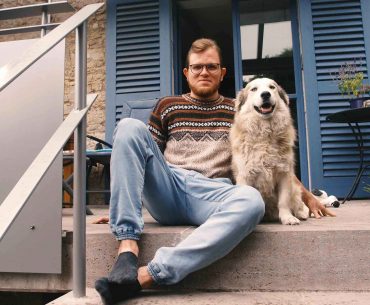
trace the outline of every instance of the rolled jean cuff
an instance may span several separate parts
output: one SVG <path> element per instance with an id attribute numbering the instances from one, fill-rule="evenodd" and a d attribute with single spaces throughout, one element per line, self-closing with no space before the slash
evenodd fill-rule
<path id="1" fill-rule="evenodd" d="M 135 232 L 131 230 L 128 231 L 117 228 L 115 229 L 112 228 L 112 232 L 116 238 L 116 239 L 120 241 L 123 240 L 140 240 L 140 234 Z"/>
<path id="2" fill-rule="evenodd" d="M 160 285 L 164 285 L 165 283 L 165 281 L 159 277 L 160 270 L 158 266 L 155 263 L 151 262 L 147 264 L 148 271 L 149 273 L 152 278 L 155 282 L 156 284 Z"/>

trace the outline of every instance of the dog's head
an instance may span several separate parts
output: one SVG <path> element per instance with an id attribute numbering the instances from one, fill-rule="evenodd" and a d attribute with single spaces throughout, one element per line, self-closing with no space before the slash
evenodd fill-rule
<path id="1" fill-rule="evenodd" d="M 273 80 L 266 78 L 258 78 L 248 83 L 246 87 L 240 91 L 236 99 L 236 110 L 239 112 L 250 112 L 255 111 L 261 116 L 265 118 L 270 118 L 273 114 L 276 108 L 277 107 L 281 107 L 281 103 L 285 104 L 285 106 L 289 106 L 289 99 L 287 95 L 283 89 Z"/>

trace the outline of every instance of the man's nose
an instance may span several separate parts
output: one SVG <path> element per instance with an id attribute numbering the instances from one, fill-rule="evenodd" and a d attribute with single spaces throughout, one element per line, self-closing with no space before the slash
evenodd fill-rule
<path id="1" fill-rule="evenodd" d="M 207 74 L 208 76 L 209 72 L 206 66 L 203 66 L 201 71 L 200 74 Z"/>
<path id="2" fill-rule="evenodd" d="M 260 94 L 262 95 L 260 95 L 263 100 L 266 100 L 270 98 L 271 97 L 271 93 L 267 91 L 265 91 Z"/>

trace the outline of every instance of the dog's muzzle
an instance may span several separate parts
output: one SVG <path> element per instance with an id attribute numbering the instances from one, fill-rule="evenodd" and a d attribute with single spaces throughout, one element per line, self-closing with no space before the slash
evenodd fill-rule
<path id="1" fill-rule="evenodd" d="M 254 109 L 259 113 L 263 115 L 266 115 L 272 113 L 275 107 L 275 105 L 272 105 L 270 101 L 264 101 L 262 105 L 260 107 L 254 106 Z"/>

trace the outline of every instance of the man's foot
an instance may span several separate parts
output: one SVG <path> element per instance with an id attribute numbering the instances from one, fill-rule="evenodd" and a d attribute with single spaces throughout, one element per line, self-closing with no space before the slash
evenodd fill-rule
<path id="1" fill-rule="evenodd" d="M 130 252 L 123 252 L 119 254 L 119 255 L 108 277 L 109 282 L 117 284 L 132 284 L 137 281 L 138 273 L 138 258 L 134 253 Z"/>
<path id="2" fill-rule="evenodd" d="M 116 284 L 108 281 L 108 278 L 104 277 L 99 279 L 95 283 L 95 288 L 100 295 L 104 305 L 113 305 L 117 303 L 133 297 L 137 295 L 142 289 L 138 281 L 131 284 Z"/>
<path id="3" fill-rule="evenodd" d="M 100 295 L 104 305 L 109 305 L 114 304 L 113 295 L 111 290 L 109 286 L 109 283 L 107 278 L 99 278 L 95 283 L 95 288 L 98 292 Z"/>

